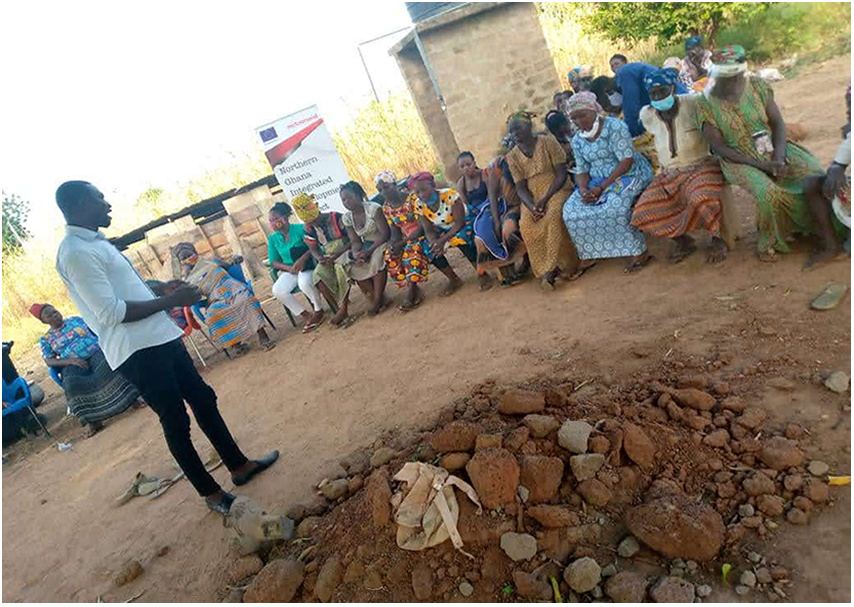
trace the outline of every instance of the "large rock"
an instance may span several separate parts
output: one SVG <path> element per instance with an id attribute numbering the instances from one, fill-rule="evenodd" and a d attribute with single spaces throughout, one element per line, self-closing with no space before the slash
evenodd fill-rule
<path id="1" fill-rule="evenodd" d="M 489 509 L 494 509 L 508 504 L 515 503 L 516 487 L 519 483 L 520 477 L 520 469 L 516 458 L 505 448 L 478 451 L 466 466 L 466 470 L 477 494 L 483 506 Z"/>
<path id="2" fill-rule="evenodd" d="M 523 423 L 530 429 L 532 435 L 537 438 L 542 438 L 547 436 L 552 432 L 559 428 L 560 423 L 556 418 L 547 415 L 529 414 L 523 419 Z"/>
<path id="3" fill-rule="evenodd" d="M 582 557 L 572 562 L 564 571 L 564 579 L 572 590 L 579 593 L 589 592 L 595 588 L 601 580 L 601 568 L 595 560 L 589 557 Z"/>
<path id="4" fill-rule="evenodd" d="M 768 467 L 777 470 L 783 470 L 799 466 L 803 459 L 803 453 L 798 447 L 797 443 L 788 439 L 781 437 L 773 437 L 763 442 L 759 457 Z"/>
<path id="5" fill-rule="evenodd" d="M 670 558 L 681 558 L 699 561 L 708 561 L 717 555 L 723 542 L 725 534 L 725 526 L 719 513 L 709 505 L 690 499 L 682 494 L 672 494 L 659 497 L 639 506 L 629 509 L 626 514 L 626 523 L 631 533 L 642 542 L 658 552 Z"/>
<path id="6" fill-rule="evenodd" d="M 624 571 L 616 574 L 608 579 L 605 585 L 605 592 L 615 603 L 642 603 L 645 597 L 648 583 L 645 577 L 637 573 L 628 571 Z"/>
<path id="7" fill-rule="evenodd" d="M 576 490 L 588 504 L 598 507 L 605 507 L 614 495 L 606 485 L 597 479 L 591 479 L 582 482 L 577 486 Z"/>
<path id="8" fill-rule="evenodd" d="M 551 601 L 553 594 L 553 590 L 550 584 L 544 580 L 538 579 L 535 575 L 519 570 L 513 572 L 512 578 L 514 585 L 519 596 L 536 601 Z"/>
<path id="9" fill-rule="evenodd" d="M 507 532 L 502 535 L 500 541 L 500 545 L 503 551 L 514 561 L 529 560 L 535 556 L 537 551 L 537 539 L 530 535 L 512 532 Z"/>
<path id="10" fill-rule="evenodd" d="M 343 580 L 343 569 L 340 558 L 336 555 L 326 560 L 320 570 L 315 586 L 315 593 L 322 602 L 329 602 L 336 590 Z"/>
<path id="11" fill-rule="evenodd" d="M 834 392 L 841 394 L 847 391 L 850 379 L 847 374 L 841 371 L 837 371 L 830 374 L 830 376 L 825 380 L 824 385 L 829 389 Z"/>
<path id="12" fill-rule="evenodd" d="M 588 439 L 592 431 L 592 426 L 586 422 L 582 421 L 565 421 L 560 428 L 558 432 L 558 442 L 560 446 L 574 454 L 582 454 L 587 452 L 588 448 Z"/>
<path id="13" fill-rule="evenodd" d="M 752 497 L 763 495 L 770 495 L 774 494 L 776 489 L 774 481 L 764 474 L 760 472 L 755 472 L 743 481 L 742 485 L 746 494 Z"/>
<path id="14" fill-rule="evenodd" d="M 526 514 L 547 528 L 559 528 L 580 525 L 580 520 L 578 515 L 567 507 L 544 505 L 537 505 L 529 507 L 525 510 Z"/>
<path id="15" fill-rule="evenodd" d="M 631 460 L 643 468 L 648 468 L 653 466 L 656 449 L 654 443 L 641 428 L 631 423 L 623 424 L 623 447 Z"/>
<path id="16" fill-rule="evenodd" d="M 507 389 L 501 396 L 499 400 L 498 411 L 501 413 L 510 415 L 536 413 L 543 411 L 545 407 L 545 400 L 542 394 L 526 390 L 514 389 Z"/>
<path id="17" fill-rule="evenodd" d="M 673 576 L 668 576 L 660 578 L 650 590 L 650 596 L 654 602 L 661 603 L 694 603 L 695 591 L 693 584 L 681 578 Z"/>
<path id="18" fill-rule="evenodd" d="M 243 596 L 243 602 L 290 602 L 294 597 L 304 578 L 304 566 L 302 562 L 291 559 L 278 559 L 270 562 L 263 568 L 247 587 Z"/>
<path id="19" fill-rule="evenodd" d="M 391 496 L 391 492 L 388 473 L 383 469 L 372 472 L 366 483 L 365 494 L 365 499 L 371 514 L 371 518 L 375 526 L 379 528 L 383 527 L 389 523 L 391 516 L 391 507 L 390 502 Z"/>
<path id="20" fill-rule="evenodd" d="M 436 451 L 440 453 L 455 452 L 464 452 L 473 450 L 477 436 L 483 432 L 482 428 L 476 424 L 462 420 L 458 420 L 451 423 L 434 433 L 430 440 L 431 444 Z"/>
<path id="21" fill-rule="evenodd" d="M 520 481 L 529 491 L 528 503 L 534 504 L 548 501 L 556 496 L 563 476 L 564 464 L 560 458 L 540 456 L 524 456 L 521 460 L 521 472 Z"/>
<path id="22" fill-rule="evenodd" d="M 419 601 L 426 601 L 432 596 L 433 590 L 433 571 L 423 559 L 414 568 L 412 572 L 412 585 L 415 596 Z"/>
<path id="23" fill-rule="evenodd" d="M 573 474 L 578 481 L 584 481 L 593 478 L 605 462 L 605 455 L 599 453 L 583 454 L 570 457 L 570 464 Z"/>
<path id="24" fill-rule="evenodd" d="M 461 452 L 449 453 L 443 457 L 440 462 L 441 467 L 449 471 L 455 471 L 464 468 L 470 460 L 471 456 L 467 453 Z"/>

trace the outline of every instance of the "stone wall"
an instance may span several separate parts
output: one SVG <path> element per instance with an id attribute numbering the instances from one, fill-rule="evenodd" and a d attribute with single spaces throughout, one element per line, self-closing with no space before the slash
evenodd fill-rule
<path id="1" fill-rule="evenodd" d="M 482 166 L 493 158 L 506 131 L 506 116 L 520 108 L 537 112 L 541 121 L 551 105 L 553 94 L 560 89 L 560 82 L 540 24 L 535 5 L 531 3 L 474 3 L 466 7 L 424 22 L 417 27 L 423 47 L 446 106 L 443 111 L 414 40 L 405 40 L 391 51 L 395 55 L 448 177 L 456 179 L 456 156 L 462 149 L 471 151 Z"/>

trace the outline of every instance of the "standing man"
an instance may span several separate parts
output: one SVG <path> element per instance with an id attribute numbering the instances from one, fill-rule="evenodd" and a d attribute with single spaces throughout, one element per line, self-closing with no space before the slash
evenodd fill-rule
<path id="1" fill-rule="evenodd" d="M 57 270 L 82 317 L 97 335 L 109 366 L 120 373 L 136 386 L 145 400 L 158 416 L 170 451 L 190 482 L 212 511 L 226 515 L 236 497 L 224 491 L 205 468 L 190 439 L 190 421 L 183 401 L 189 403 L 199 426 L 211 442 L 230 472 L 235 485 L 244 485 L 278 459 L 278 451 L 273 451 L 260 460 L 248 460 L 236 444 L 218 410 L 216 393 L 199 375 L 181 341 L 182 333 L 168 315 L 167 310 L 194 304 L 202 298 L 197 288 L 181 283 L 169 296 L 157 297 L 139 276 L 130 263 L 106 238 L 98 229 L 111 225 L 111 207 L 97 188 L 86 181 L 68 181 L 57 188 L 56 201 L 67 222 L 66 234 L 57 253 Z"/>

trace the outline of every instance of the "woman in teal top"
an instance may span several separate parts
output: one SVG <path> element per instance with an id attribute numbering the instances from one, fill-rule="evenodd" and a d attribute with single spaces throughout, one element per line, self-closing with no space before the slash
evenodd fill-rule
<path id="1" fill-rule="evenodd" d="M 284 203 L 276 203 L 269 213 L 269 221 L 273 232 L 268 239 L 268 257 L 274 281 L 272 293 L 293 315 L 301 317 L 304 321 L 303 332 L 307 333 L 317 328 L 325 320 L 319 292 L 313 282 L 313 273 L 315 262 L 304 240 L 304 224 L 290 223 L 291 207 Z M 297 287 L 305 294 L 314 310 L 310 312 L 292 293 Z"/>

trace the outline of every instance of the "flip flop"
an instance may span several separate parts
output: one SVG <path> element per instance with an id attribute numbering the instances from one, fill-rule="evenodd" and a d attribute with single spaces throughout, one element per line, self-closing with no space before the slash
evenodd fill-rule
<path id="1" fill-rule="evenodd" d="M 847 285 L 839 283 L 834 283 L 827 286 L 818 297 L 813 300 L 811 304 L 811 308 L 816 310 L 823 311 L 829 310 L 835 308 L 844 298 L 848 290 Z"/>
<path id="2" fill-rule="evenodd" d="M 313 331 L 319 327 L 326 321 L 325 317 L 319 320 L 318 322 L 314 323 L 309 323 L 305 325 L 302 331 L 303 334 L 309 333 Z"/>
<path id="3" fill-rule="evenodd" d="M 263 347 L 265 351 L 269 351 L 275 348 L 277 344 L 273 341 L 271 340 L 262 345 L 262 348 Z"/>
<path id="4" fill-rule="evenodd" d="M 418 297 L 417 299 L 410 303 L 405 302 L 399 306 L 399 310 L 403 313 L 409 312 L 419 307 L 422 302 L 422 297 Z"/>
<path id="5" fill-rule="evenodd" d="M 336 329 L 345 329 L 349 327 L 356 322 L 356 318 L 352 316 L 348 316 L 338 323 L 339 324 L 334 325 Z"/>

